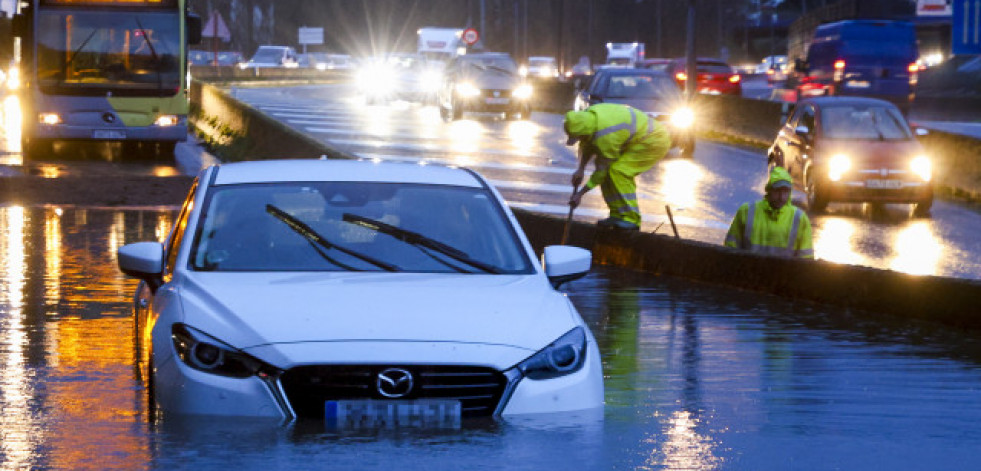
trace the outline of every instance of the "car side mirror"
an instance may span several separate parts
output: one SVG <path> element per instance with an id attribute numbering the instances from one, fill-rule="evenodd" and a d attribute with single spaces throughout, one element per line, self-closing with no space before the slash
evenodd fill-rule
<path id="1" fill-rule="evenodd" d="M 124 274 L 143 280 L 154 290 L 159 287 L 164 264 L 164 251 L 163 244 L 156 242 L 138 242 L 125 245 L 117 250 L 117 262 L 120 269 Z"/>
<path id="2" fill-rule="evenodd" d="M 187 13 L 186 19 L 187 35 L 187 40 L 188 44 L 195 45 L 200 44 L 202 39 L 202 24 L 201 17 L 194 13 Z"/>
<path id="3" fill-rule="evenodd" d="M 553 288 L 557 289 L 563 284 L 583 277 L 590 271 L 592 256 L 591 251 L 578 247 L 563 245 L 546 246 L 542 258 L 542 263 L 546 274 Z"/>

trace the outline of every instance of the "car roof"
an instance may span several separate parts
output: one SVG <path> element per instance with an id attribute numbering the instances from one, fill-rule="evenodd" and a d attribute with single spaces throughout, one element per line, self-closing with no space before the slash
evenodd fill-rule
<path id="1" fill-rule="evenodd" d="M 621 67 L 617 68 L 602 68 L 596 71 L 597 75 L 634 75 L 659 76 L 669 77 L 666 73 L 662 71 L 649 69 L 650 68 L 626 68 Z"/>
<path id="2" fill-rule="evenodd" d="M 812 97 L 801 101 L 801 103 L 813 103 L 819 107 L 837 105 L 835 104 L 846 105 L 875 105 L 895 107 L 895 105 L 885 100 L 865 97 L 839 96 L 830 96 L 828 97 Z"/>
<path id="3" fill-rule="evenodd" d="M 471 172 L 461 168 L 428 164 L 371 161 L 366 160 L 314 159 L 289 159 L 285 160 L 261 160 L 220 164 L 213 184 L 220 185 L 255 183 L 330 181 L 405 183 L 445 185 L 473 187 L 482 187 L 482 182 Z"/>

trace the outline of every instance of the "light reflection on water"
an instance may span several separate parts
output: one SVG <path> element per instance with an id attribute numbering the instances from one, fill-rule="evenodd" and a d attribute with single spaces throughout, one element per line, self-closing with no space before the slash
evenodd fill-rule
<path id="1" fill-rule="evenodd" d="M 173 220 L 173 210 L 120 211 L 79 209 L 0 207 L 0 391 L 1 469 L 43 468 L 66 469 L 176 469 L 180 468 L 303 469 L 314 463 L 341 469 L 753 469 L 956 469 L 978 464 L 973 451 L 981 448 L 981 366 L 981 336 L 851 313 L 785 299 L 597 268 L 590 276 L 565 287 L 594 332 L 603 355 L 607 404 L 602 418 L 582 414 L 471 423 L 456 431 L 381 431 L 342 433 L 327 431 L 317 422 L 286 427 L 253 421 L 169 417 L 154 425 L 147 422 L 145 396 L 135 377 L 131 321 L 127 312 L 135 284 L 116 269 L 115 248 L 139 240 L 163 239 Z"/>

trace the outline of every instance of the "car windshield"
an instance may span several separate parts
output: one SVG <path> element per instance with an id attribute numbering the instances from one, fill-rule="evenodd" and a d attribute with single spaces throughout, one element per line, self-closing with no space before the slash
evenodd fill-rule
<path id="1" fill-rule="evenodd" d="M 910 139 L 912 134 L 898 110 L 884 106 L 840 105 L 842 106 L 825 107 L 822 111 L 821 123 L 825 137 L 836 139 L 868 139 L 877 140 Z"/>
<path id="2" fill-rule="evenodd" d="M 555 66 L 555 61 L 547 59 L 532 59 L 528 61 L 530 66 L 539 67 L 551 67 Z"/>
<path id="3" fill-rule="evenodd" d="M 645 75 L 611 75 L 608 81 L 605 91 L 606 98 L 628 98 L 670 100 L 680 99 L 680 93 L 676 84 L 665 76 Z"/>
<path id="4" fill-rule="evenodd" d="M 119 96 L 170 96 L 179 92 L 182 67 L 180 63 L 181 42 L 180 25 L 176 14 L 153 12 L 128 15 L 105 15 L 98 11 L 86 12 L 58 9 L 38 13 L 37 44 L 37 77 L 41 90 L 47 93 L 104 96 L 108 93 Z"/>
<path id="5" fill-rule="evenodd" d="M 318 182 L 239 185 L 220 186 L 211 192 L 205 205 L 199 234 L 190 256 L 191 269 L 202 271 L 392 271 L 438 273 L 493 273 L 526 274 L 533 272 L 533 267 L 503 211 L 491 194 L 483 189 L 438 185 L 380 183 Z"/>
<path id="6" fill-rule="evenodd" d="M 513 75 L 517 73 L 517 67 L 513 59 L 506 57 L 469 57 L 464 59 L 464 65 L 471 70 L 481 71 L 490 70 L 500 72 L 509 73 Z"/>

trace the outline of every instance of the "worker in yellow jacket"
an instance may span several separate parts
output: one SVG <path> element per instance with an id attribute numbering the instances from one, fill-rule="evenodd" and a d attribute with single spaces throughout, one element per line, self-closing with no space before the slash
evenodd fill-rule
<path id="1" fill-rule="evenodd" d="M 745 249 L 756 253 L 813 259 L 812 230 L 808 215 L 803 211 L 789 203 L 792 187 L 792 181 L 788 172 L 782 167 L 772 167 L 766 188 L 765 198 L 754 203 L 744 203 L 737 211 L 725 239 L 725 246 Z"/>
<path id="2" fill-rule="evenodd" d="M 667 127 L 642 111 L 625 105 L 600 103 L 581 111 L 567 111 L 564 121 L 564 128 L 568 138 L 567 145 L 580 144 L 580 158 L 579 167 L 573 175 L 572 182 L 575 189 L 568 203 L 574 208 L 579 205 L 584 194 L 599 185 L 610 212 L 609 218 L 599 221 L 600 225 L 630 230 L 638 230 L 642 221 L 636 191 L 636 176 L 648 170 L 666 155 L 671 146 L 671 141 Z M 595 157 L 595 169 L 586 183 L 580 189 L 586 166 Z"/>

